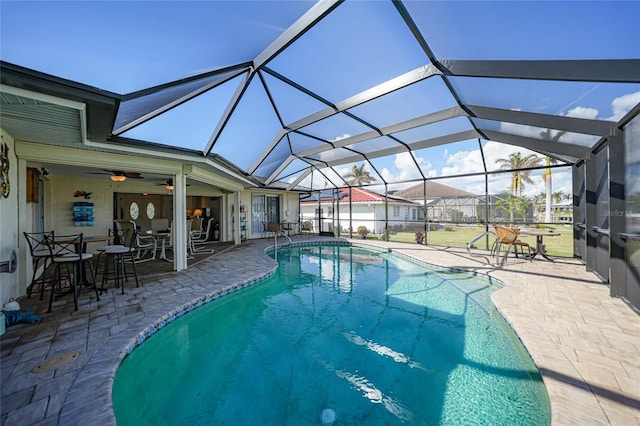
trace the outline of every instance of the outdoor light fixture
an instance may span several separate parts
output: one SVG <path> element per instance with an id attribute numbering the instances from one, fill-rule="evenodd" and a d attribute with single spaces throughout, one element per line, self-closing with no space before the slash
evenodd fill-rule
<path id="1" fill-rule="evenodd" d="M 167 190 L 172 191 L 174 188 L 174 186 L 172 185 L 167 185 L 166 188 Z"/>
<path id="2" fill-rule="evenodd" d="M 118 182 L 122 182 L 126 180 L 126 176 L 122 175 L 113 175 L 109 178 L 113 181 Z"/>

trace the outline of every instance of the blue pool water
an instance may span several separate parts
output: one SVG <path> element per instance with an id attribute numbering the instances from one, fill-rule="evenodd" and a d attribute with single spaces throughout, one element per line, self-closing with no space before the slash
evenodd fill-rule
<path id="1" fill-rule="evenodd" d="M 160 330 L 132 352 L 119 367 L 113 388 L 114 408 L 118 425 L 323 425 L 385 425 L 404 424 L 427 425 L 544 425 L 550 423 L 549 400 L 539 373 L 516 336 L 492 307 L 489 295 L 498 288 L 487 279 L 460 272 L 431 270 L 393 255 L 344 246 L 327 245 L 281 249 L 277 254 L 279 269 L 273 277 L 202 306 Z"/>

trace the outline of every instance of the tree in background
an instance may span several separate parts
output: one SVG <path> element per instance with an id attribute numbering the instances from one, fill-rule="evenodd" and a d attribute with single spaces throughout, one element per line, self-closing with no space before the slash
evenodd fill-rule
<path id="1" fill-rule="evenodd" d="M 551 222 L 551 214 L 552 192 L 552 178 L 550 165 L 558 163 L 556 159 L 546 156 L 546 164 L 547 168 L 545 172 L 542 176 L 545 186 L 546 199 L 545 222 Z M 546 140 L 549 140 L 553 142 L 558 142 L 561 137 L 565 134 L 565 131 L 557 131 L 554 133 L 551 129 L 547 129 L 540 132 L 540 137 Z"/>
<path id="2" fill-rule="evenodd" d="M 519 170 L 519 169 L 535 167 L 541 164 L 541 158 L 534 154 L 524 156 L 520 151 L 510 154 L 508 158 L 497 159 L 495 163 L 500 164 L 500 170 L 513 170 L 512 175 L 512 182 L 510 187 L 511 195 L 515 197 L 521 197 L 525 182 L 532 185 L 533 181 L 530 177 L 531 170 Z"/>
<path id="3" fill-rule="evenodd" d="M 371 183 L 376 181 L 375 177 L 371 176 L 370 172 L 364 169 L 366 163 L 363 163 L 359 166 L 353 165 L 351 172 L 347 173 L 343 176 L 347 181 L 351 185 L 356 186 L 360 186 Z"/>
<path id="4" fill-rule="evenodd" d="M 510 222 L 513 223 L 515 218 L 518 217 L 525 221 L 526 221 L 527 212 L 530 204 L 530 200 L 526 198 L 509 196 L 503 199 L 498 199 L 496 203 L 498 211 L 503 211 L 509 214 Z"/>
<path id="5" fill-rule="evenodd" d="M 556 203 L 561 203 L 562 201 L 570 199 L 570 195 L 565 193 L 565 192 L 561 190 L 553 193 L 552 194 L 552 201 Z"/>
<path id="6" fill-rule="evenodd" d="M 546 196 L 545 192 L 542 192 L 532 197 L 534 205 L 534 209 L 536 216 L 536 220 L 539 220 L 540 214 L 542 213 L 544 204 L 545 202 Z"/>

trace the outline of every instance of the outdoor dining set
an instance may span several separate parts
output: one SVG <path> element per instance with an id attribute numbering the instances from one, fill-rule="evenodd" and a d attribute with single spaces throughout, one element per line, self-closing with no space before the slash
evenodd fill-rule
<path id="1" fill-rule="evenodd" d="M 167 253 L 173 246 L 173 233 L 167 219 L 160 219 L 150 231 L 141 233 L 134 221 L 116 220 L 108 235 L 89 236 L 82 233 L 59 235 L 52 231 L 24 233 L 30 252 L 33 270 L 31 281 L 27 288 L 27 294 L 29 298 L 34 293 L 40 293 L 40 300 L 49 290 L 49 302 L 47 312 L 51 312 L 54 300 L 70 293 L 73 294 L 74 310 L 78 311 L 78 296 L 81 291 L 89 290 L 95 293 L 96 300 L 100 301 L 100 294 L 107 292 L 110 280 L 124 295 L 125 285 L 131 277 L 138 288 L 140 284 L 135 264 L 160 259 L 173 262 Z M 212 254 L 214 250 L 203 246 L 208 242 L 213 224 L 213 219 L 209 219 L 206 224 L 199 220 L 196 228 L 192 229 L 193 220 L 189 219 L 186 224 L 188 233 L 187 252 L 189 257 L 198 254 Z M 87 250 L 88 243 L 102 243 L 92 253 Z M 101 277 L 99 284 L 97 276 Z"/>

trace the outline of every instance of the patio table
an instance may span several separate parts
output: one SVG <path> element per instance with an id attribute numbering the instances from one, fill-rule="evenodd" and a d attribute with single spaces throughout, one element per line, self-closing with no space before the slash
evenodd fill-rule
<path id="1" fill-rule="evenodd" d="M 75 249 L 76 253 L 87 253 L 87 244 L 90 243 L 103 242 L 101 243 L 113 241 L 114 237 L 109 235 L 89 236 L 83 236 L 82 241 L 82 247 L 78 247 L 77 243 Z M 80 271 L 80 281 L 83 285 L 90 284 L 86 278 L 86 272 L 84 264 Z M 55 242 L 57 243 L 64 244 L 72 241 L 68 239 L 59 238 L 55 238 Z"/>
<path id="2" fill-rule="evenodd" d="M 173 262 L 173 259 L 167 257 L 166 252 L 166 247 L 171 235 L 170 231 L 165 231 L 167 232 L 152 232 L 150 235 L 157 239 L 161 240 L 161 252 L 159 258 L 160 259 L 170 262 Z"/>
<path id="3" fill-rule="evenodd" d="M 520 231 L 520 235 L 527 235 L 536 237 L 536 247 L 535 252 L 531 255 L 531 259 L 535 258 L 539 254 L 547 260 L 553 262 L 554 260 L 548 257 L 546 251 L 545 247 L 543 243 L 543 237 L 548 236 L 558 236 L 561 234 L 551 231 L 533 230 L 523 229 Z"/>
<path id="4" fill-rule="evenodd" d="M 287 235 L 295 235 L 296 231 L 297 223 L 293 222 L 284 221 L 280 223 L 281 227 L 281 230 L 286 232 Z"/>
<path id="5" fill-rule="evenodd" d="M 113 236 L 106 235 L 98 236 L 83 236 L 82 241 L 82 247 L 75 247 L 77 253 L 86 253 L 87 245 L 88 243 L 103 242 L 108 242 L 113 240 Z M 60 243 L 64 244 L 70 242 L 71 240 L 59 238 L 55 238 L 56 243 Z"/>

